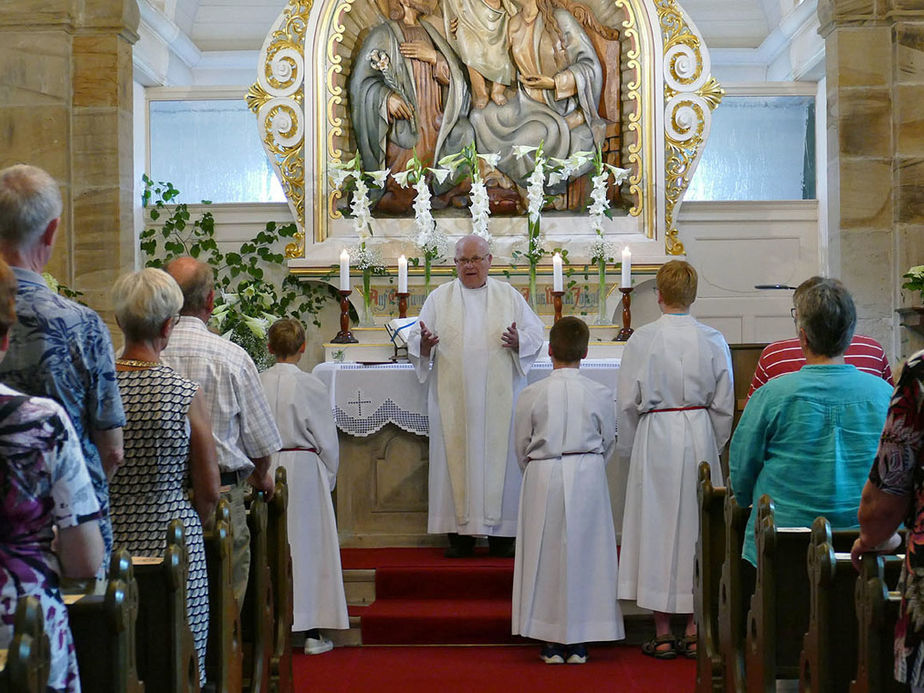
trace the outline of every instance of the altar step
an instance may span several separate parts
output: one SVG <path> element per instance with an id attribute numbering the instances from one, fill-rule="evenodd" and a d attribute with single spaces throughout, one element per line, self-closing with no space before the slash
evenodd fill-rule
<path id="1" fill-rule="evenodd" d="M 472 559 L 445 559 L 442 548 L 342 549 L 343 575 L 350 617 L 350 630 L 329 633 L 337 646 L 380 645 L 452 645 L 521 643 L 526 641 L 510 634 L 513 559 L 490 558 L 481 548 Z M 622 606 L 626 622 L 627 643 L 640 643 L 652 636 L 653 628 L 650 613 L 624 601 Z"/>

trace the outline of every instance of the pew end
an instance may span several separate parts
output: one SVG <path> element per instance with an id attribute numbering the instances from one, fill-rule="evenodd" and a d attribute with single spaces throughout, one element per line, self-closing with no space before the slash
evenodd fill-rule
<path id="1" fill-rule="evenodd" d="M 697 667 L 696 690 L 701 693 L 722 691 L 724 685 L 722 656 L 719 641 L 719 591 L 725 543 L 724 511 L 726 487 L 713 487 L 709 462 L 701 462 L 699 466 L 697 492 L 700 523 L 694 562 L 694 604 L 697 627 Z"/>
<path id="2" fill-rule="evenodd" d="M 18 599 L 14 618 L 13 637 L 7 650 L 3 650 L 2 665 L 0 669 L 0 693 L 45 693 L 48 679 L 50 674 L 51 657 L 49 640 L 44 628 L 44 618 L 41 603 L 36 597 L 25 596 Z"/>

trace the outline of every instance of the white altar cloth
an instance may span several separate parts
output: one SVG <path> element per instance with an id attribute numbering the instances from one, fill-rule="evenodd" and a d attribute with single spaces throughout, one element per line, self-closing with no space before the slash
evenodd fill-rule
<path id="1" fill-rule="evenodd" d="M 338 429 L 352 436 L 364 437 L 374 434 L 389 422 L 406 431 L 423 436 L 428 436 L 427 401 L 427 386 L 419 382 L 412 366 L 406 363 L 366 365 L 354 363 L 323 362 L 314 367 L 313 372 L 328 388 L 332 408 Z M 611 388 L 614 394 L 614 418 L 616 386 L 620 361 L 616 359 L 586 359 L 581 364 L 582 374 Z M 535 361 L 527 376 L 529 385 L 547 376 L 553 368 L 549 359 Z"/>

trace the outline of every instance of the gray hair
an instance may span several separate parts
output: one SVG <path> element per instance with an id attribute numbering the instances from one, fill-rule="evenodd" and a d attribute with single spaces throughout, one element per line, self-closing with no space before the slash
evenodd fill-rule
<path id="1" fill-rule="evenodd" d="M 793 300 L 796 313 L 797 328 L 804 330 L 808 347 L 813 353 L 831 358 L 843 355 L 851 342 L 856 324 L 856 309 L 850 293 L 838 279 L 812 277 L 801 284 L 794 293 Z"/>
<path id="2" fill-rule="evenodd" d="M 150 339 L 157 336 L 166 320 L 179 313 L 183 303 L 183 295 L 177 282 L 168 274 L 162 270 L 153 268 L 146 268 L 137 272 L 122 275 L 117 281 L 112 290 L 115 316 L 127 340 L 134 341 Z"/>
<path id="3" fill-rule="evenodd" d="M 61 194 L 58 184 L 46 171 L 30 165 L 20 164 L 0 170 L 0 243 L 19 249 L 31 247 L 45 230 L 50 222 L 60 217 L 63 207 Z"/>
<path id="4" fill-rule="evenodd" d="M 165 270 L 176 280 L 182 292 L 183 298 L 182 315 L 197 315 L 207 308 L 209 295 L 214 290 L 214 273 L 211 266 L 187 256 L 182 256 L 172 260 L 165 266 Z"/>

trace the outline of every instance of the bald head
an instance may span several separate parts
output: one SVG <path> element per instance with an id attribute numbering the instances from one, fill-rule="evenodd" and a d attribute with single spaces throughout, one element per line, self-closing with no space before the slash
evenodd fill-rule
<path id="1" fill-rule="evenodd" d="M 456 268 L 460 280 L 466 288 L 474 289 L 485 285 L 493 257 L 490 253 L 487 241 L 474 233 L 461 238 L 456 244 L 455 255 Z"/>
<path id="2" fill-rule="evenodd" d="M 181 315 L 190 315 L 202 318 L 206 320 L 211 313 L 213 299 L 214 279 L 212 267 L 189 256 L 183 256 L 170 261 L 165 267 L 166 272 L 172 276 L 180 287 L 183 294 L 183 305 Z"/>

